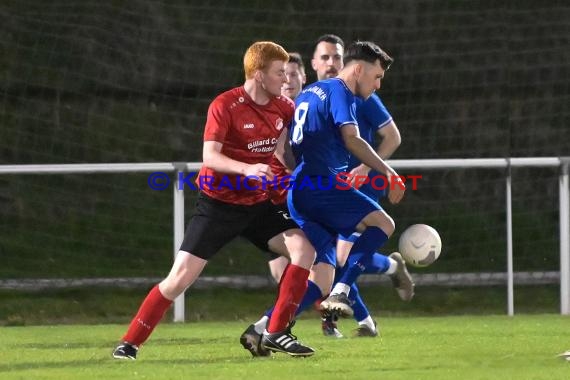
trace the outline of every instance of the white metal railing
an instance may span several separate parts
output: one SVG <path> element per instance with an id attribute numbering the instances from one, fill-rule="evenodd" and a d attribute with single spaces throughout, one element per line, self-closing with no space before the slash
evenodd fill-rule
<path id="1" fill-rule="evenodd" d="M 397 169 L 441 169 L 500 168 L 509 169 L 513 167 L 560 167 L 559 184 L 560 265 L 560 313 L 566 315 L 570 315 L 570 202 L 569 175 L 570 157 L 525 157 L 521 158 L 454 159 L 389 160 L 390 165 Z M 69 174 L 142 172 L 172 172 L 195 171 L 200 169 L 201 163 L 172 162 L 174 163 L 146 163 L 92 164 L 0 165 L 0 174 Z M 514 315 L 514 287 L 513 264 L 512 221 L 511 172 L 508 169 L 506 177 L 506 209 L 507 261 L 508 315 Z M 173 251 L 175 257 L 184 235 L 184 192 L 179 190 L 178 177 L 175 183 L 173 196 L 174 200 L 174 244 Z M 179 322 L 184 321 L 184 293 L 174 301 L 174 321 Z"/>

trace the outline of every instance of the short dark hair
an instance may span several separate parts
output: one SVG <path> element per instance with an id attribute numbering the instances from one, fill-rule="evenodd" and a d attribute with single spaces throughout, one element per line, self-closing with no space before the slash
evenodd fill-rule
<path id="1" fill-rule="evenodd" d="M 289 56 L 289 60 L 288 63 L 294 63 L 298 65 L 300 69 L 304 72 L 304 64 L 301 56 L 300 53 L 296 52 L 288 52 Z"/>
<path id="2" fill-rule="evenodd" d="M 332 34 L 324 34 L 317 39 L 313 47 L 313 51 L 315 51 L 318 44 L 322 42 L 325 42 L 333 44 L 340 44 L 343 49 L 344 49 L 344 42 L 339 36 Z"/>
<path id="3" fill-rule="evenodd" d="M 393 58 L 391 57 L 378 46 L 374 43 L 369 41 L 357 41 L 352 43 L 346 48 L 344 56 L 344 62 L 345 66 L 354 60 L 362 60 L 374 64 L 378 59 L 381 65 L 384 70 L 387 70 L 393 62 Z"/>

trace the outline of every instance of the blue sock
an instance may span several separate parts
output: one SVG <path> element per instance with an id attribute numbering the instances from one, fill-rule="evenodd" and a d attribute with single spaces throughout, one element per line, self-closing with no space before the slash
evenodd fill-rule
<path id="1" fill-rule="evenodd" d="M 323 297 L 323 295 L 319 287 L 315 283 L 308 279 L 308 286 L 305 294 L 297 310 L 296 316 L 314 304 L 314 302 L 318 300 Z"/>
<path id="2" fill-rule="evenodd" d="M 379 227 L 368 227 L 356 241 L 350 251 L 349 256 L 350 262 L 346 271 L 339 280 L 339 282 L 350 286 L 355 282 L 359 275 L 365 272 L 366 268 L 372 266 L 373 260 L 373 256 L 376 250 L 387 241 L 388 237 Z"/>
<path id="3" fill-rule="evenodd" d="M 388 257 L 380 253 L 374 253 L 370 264 L 365 267 L 364 274 L 369 274 L 384 273 L 388 270 L 390 266 L 390 262 Z"/>
<path id="4" fill-rule="evenodd" d="M 274 308 L 274 306 L 272 306 L 272 307 L 266 310 L 264 314 L 264 316 L 266 316 L 270 318 L 273 312 Z"/>
<path id="5" fill-rule="evenodd" d="M 367 318 L 370 314 L 359 293 L 359 290 L 356 284 L 353 284 L 350 289 L 349 298 L 353 303 L 352 308 L 354 312 L 354 319 L 359 322 Z"/>
<path id="6" fill-rule="evenodd" d="M 296 312 L 296 316 L 313 304 L 314 302 L 323 297 L 322 293 L 319 287 L 315 283 L 308 279 L 308 286 L 305 294 Z M 265 311 L 264 315 L 270 318 L 273 312 L 273 307 Z"/>

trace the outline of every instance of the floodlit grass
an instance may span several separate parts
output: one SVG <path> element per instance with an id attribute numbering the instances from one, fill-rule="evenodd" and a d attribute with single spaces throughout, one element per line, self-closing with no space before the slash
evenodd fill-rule
<path id="1" fill-rule="evenodd" d="M 270 359 L 254 359 L 238 344 L 238 337 L 249 322 L 209 322 L 180 324 L 164 323 L 159 326 L 149 341 L 140 351 L 137 362 L 113 360 L 109 354 L 127 325 L 95 325 L 8 327 L 0 327 L 0 378 L 5 379 L 209 379 L 386 379 L 425 380 L 458 379 L 569 379 L 570 363 L 557 359 L 555 354 L 570 348 L 570 318 L 554 315 L 533 315 L 510 318 L 504 316 L 416 317 L 386 318 L 381 319 L 382 338 L 348 338 L 336 340 L 321 336 L 318 319 L 304 319 L 299 321 L 293 332 L 317 350 L 315 356 L 305 359 L 296 359 L 283 355 L 275 355 Z M 352 322 L 342 321 L 342 329 L 348 336 L 353 326 Z"/>

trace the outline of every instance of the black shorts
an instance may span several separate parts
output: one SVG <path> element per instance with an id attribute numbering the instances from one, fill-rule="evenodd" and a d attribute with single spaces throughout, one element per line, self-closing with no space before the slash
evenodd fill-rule
<path id="1" fill-rule="evenodd" d="M 275 236 L 287 230 L 299 228 L 288 213 L 286 204 L 277 206 L 268 201 L 253 205 L 238 205 L 222 202 L 200 193 L 197 199 L 194 212 L 189 221 L 182 244 L 180 249 L 207 260 L 213 256 L 225 245 L 239 235 L 247 239 L 260 249 L 269 253 L 268 241 Z M 279 257 L 275 253 L 271 253 L 270 260 Z"/>

